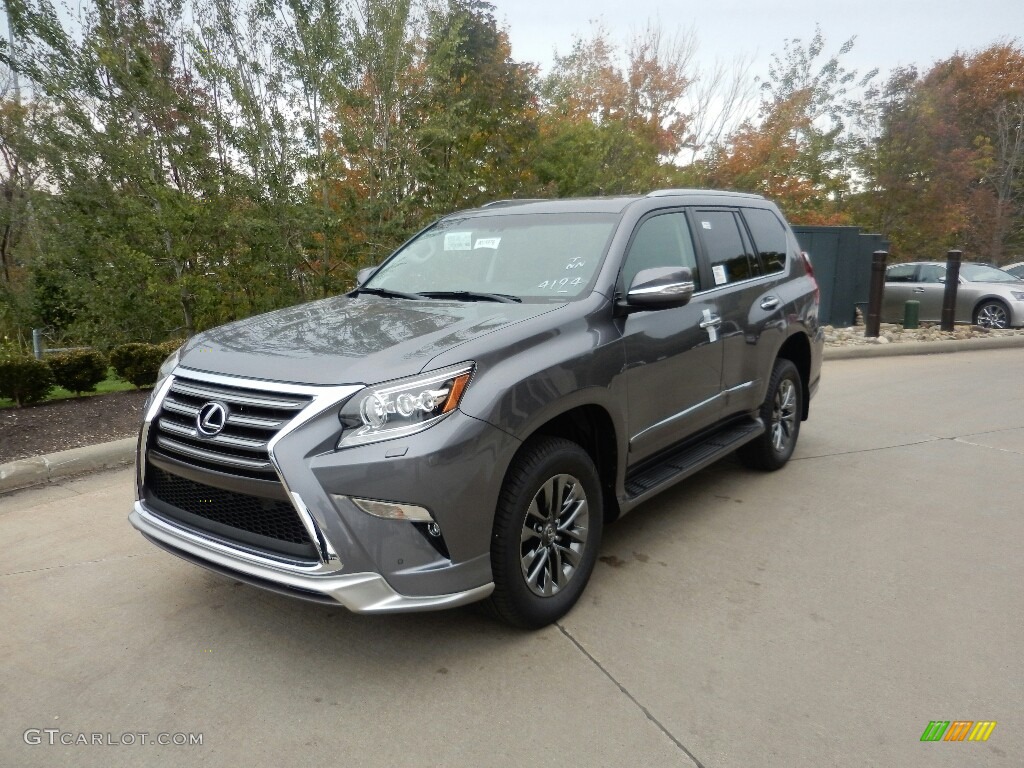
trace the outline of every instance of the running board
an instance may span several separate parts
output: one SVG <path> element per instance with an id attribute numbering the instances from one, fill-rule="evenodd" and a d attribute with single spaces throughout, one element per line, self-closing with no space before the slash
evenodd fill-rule
<path id="1" fill-rule="evenodd" d="M 766 428 L 760 419 L 753 418 L 729 424 L 699 440 L 667 453 L 635 472 L 626 474 L 625 490 L 628 502 L 631 506 L 701 470 L 763 434 Z"/>

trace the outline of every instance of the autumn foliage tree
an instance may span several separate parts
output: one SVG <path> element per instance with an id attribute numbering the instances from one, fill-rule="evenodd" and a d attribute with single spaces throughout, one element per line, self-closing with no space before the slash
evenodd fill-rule
<path id="1" fill-rule="evenodd" d="M 939 62 L 922 75 L 912 68 L 894 72 L 884 87 L 870 94 L 863 116 L 870 127 L 858 159 L 865 186 L 852 203 L 859 220 L 890 235 L 898 252 L 907 257 L 935 258 L 953 246 L 965 249 L 969 257 L 1003 264 L 1024 245 L 1024 186 L 1021 182 L 1024 169 L 1024 52 L 1018 43 L 1000 43 L 972 54 L 958 54 Z"/>

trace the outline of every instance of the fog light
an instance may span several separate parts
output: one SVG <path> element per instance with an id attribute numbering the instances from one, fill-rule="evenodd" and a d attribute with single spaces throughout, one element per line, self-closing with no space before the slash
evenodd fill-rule
<path id="1" fill-rule="evenodd" d="M 360 509 L 368 514 L 379 518 L 433 523 L 433 518 L 428 510 L 420 506 L 404 503 L 349 497 L 352 502 Z M 335 499 L 342 499 L 346 497 L 334 496 Z"/>

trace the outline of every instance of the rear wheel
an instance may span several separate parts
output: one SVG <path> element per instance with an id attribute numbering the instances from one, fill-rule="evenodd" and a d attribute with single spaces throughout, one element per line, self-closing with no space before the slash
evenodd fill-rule
<path id="1" fill-rule="evenodd" d="M 1008 328 L 1010 322 L 1009 313 L 1006 307 L 1002 302 L 994 300 L 983 302 L 975 311 L 974 324 L 987 328 L 1000 329 Z"/>
<path id="2" fill-rule="evenodd" d="M 743 463 L 752 468 L 770 471 L 779 469 L 786 464 L 792 455 L 798 438 L 803 411 L 803 386 L 799 372 L 792 361 L 780 358 L 775 361 L 766 396 L 759 410 L 759 415 L 767 429 L 761 436 L 738 449 L 738 454 Z"/>
<path id="3" fill-rule="evenodd" d="M 491 608 L 503 621 L 519 627 L 539 628 L 558 620 L 570 610 L 583 591 L 594 567 L 600 542 L 603 521 L 601 489 L 596 468 L 589 455 L 577 444 L 564 439 L 544 437 L 530 442 L 523 447 L 510 468 L 498 502 L 492 538 L 491 557 L 495 588 L 490 599 Z"/>

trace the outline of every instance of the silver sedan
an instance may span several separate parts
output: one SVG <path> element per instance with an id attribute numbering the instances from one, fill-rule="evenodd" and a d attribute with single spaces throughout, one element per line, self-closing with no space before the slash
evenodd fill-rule
<path id="1" fill-rule="evenodd" d="M 991 328 L 1024 327 L 1024 281 L 997 268 L 982 264 L 966 262 L 961 264 L 955 318 L 957 323 L 970 323 Z M 887 267 L 881 319 L 885 322 L 903 322 L 906 301 L 913 300 L 919 301 L 919 320 L 926 322 L 940 322 L 945 283 L 946 265 L 942 262 L 910 262 Z"/>

